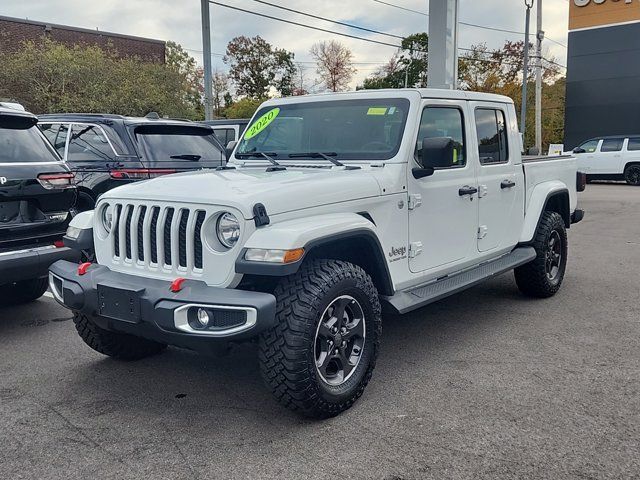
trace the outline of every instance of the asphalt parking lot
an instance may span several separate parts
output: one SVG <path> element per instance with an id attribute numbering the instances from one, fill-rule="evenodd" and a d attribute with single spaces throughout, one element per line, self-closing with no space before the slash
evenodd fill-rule
<path id="1" fill-rule="evenodd" d="M 224 358 L 210 358 L 171 348 L 161 355 L 135 363 L 122 363 L 105 358 L 87 348 L 76 334 L 68 312 L 46 297 L 26 307 L 0 309 L 0 479 L 77 479 L 333 478 L 382 479 L 461 478 L 639 478 L 640 468 L 640 188 L 597 183 L 580 196 L 587 218 L 570 231 L 570 262 L 563 290 L 551 300 L 537 301 L 520 297 L 510 273 L 405 317 L 385 317 L 382 352 L 372 381 L 356 407 L 337 418 L 322 422 L 304 420 L 277 405 L 260 381 L 255 348 L 246 345 Z"/>

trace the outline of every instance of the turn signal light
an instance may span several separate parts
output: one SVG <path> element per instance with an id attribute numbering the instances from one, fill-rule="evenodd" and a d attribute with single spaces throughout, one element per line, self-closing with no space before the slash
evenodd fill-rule
<path id="1" fill-rule="evenodd" d="M 257 262 L 284 264 L 288 264 L 297 262 L 303 257 L 305 252 L 303 248 L 288 250 L 255 249 L 249 248 L 245 254 L 245 260 Z"/>

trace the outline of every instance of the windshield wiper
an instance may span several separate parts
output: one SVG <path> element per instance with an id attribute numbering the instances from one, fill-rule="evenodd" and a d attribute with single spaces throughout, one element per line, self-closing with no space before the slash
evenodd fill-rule
<path id="1" fill-rule="evenodd" d="M 196 161 L 200 160 L 202 158 L 201 155 L 191 154 L 181 154 L 177 155 L 173 155 L 169 157 L 172 159 L 178 159 Z"/>
<path id="2" fill-rule="evenodd" d="M 266 171 L 277 171 L 286 170 L 286 167 L 281 166 L 276 160 L 271 157 L 277 156 L 277 153 L 269 152 L 249 152 L 247 153 L 240 153 L 236 154 L 236 157 L 241 159 L 245 158 L 264 158 L 270 162 L 273 166 Z"/>
<path id="3" fill-rule="evenodd" d="M 297 153 L 289 154 L 289 158 L 322 158 L 330 162 L 336 166 L 340 167 L 344 167 L 348 170 L 360 169 L 360 167 L 354 166 L 347 166 L 333 157 L 337 157 L 337 153 L 333 152 L 321 153 L 323 152 L 308 152 L 306 153 Z"/>

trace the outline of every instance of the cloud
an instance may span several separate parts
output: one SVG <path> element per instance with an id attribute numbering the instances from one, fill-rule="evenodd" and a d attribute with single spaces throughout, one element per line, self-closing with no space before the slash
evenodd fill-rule
<path id="1" fill-rule="evenodd" d="M 175 41 L 187 48 L 198 61 L 202 62 L 200 3 L 196 0 L 105 0 L 101 2 L 89 2 L 81 0 L 2 0 L 0 15 L 4 15 L 146 37 Z M 353 51 L 358 70 L 356 81 L 360 82 L 393 55 L 394 48 L 336 36 L 283 23 L 211 5 L 212 35 L 212 51 L 223 55 L 229 40 L 238 35 L 252 36 L 260 35 L 275 46 L 294 52 L 298 61 L 305 62 L 307 78 L 312 79 L 316 73 L 308 51 L 315 42 L 334 38 L 346 44 Z M 314 2 L 303 0 L 269 0 L 290 8 L 402 36 L 428 30 L 428 18 L 370 0 L 321 0 Z M 519 31 L 524 31 L 524 2 L 499 0 L 461 0 L 460 19 L 466 22 Z M 397 44 L 400 40 L 350 29 L 277 9 L 249 0 L 218 0 L 233 6 L 318 27 Z M 546 1 L 544 9 L 544 27 L 548 36 L 567 45 L 568 2 Z M 494 48 L 501 46 L 505 40 L 520 40 L 522 36 L 461 25 L 459 46 L 466 47 L 483 42 Z M 429 3 L 420 0 L 385 0 L 404 7 L 427 12 Z M 562 64 L 566 58 L 566 48 L 546 41 L 549 52 Z M 220 55 L 212 57 L 214 68 L 225 69 Z M 535 31 L 535 11 L 532 20 L 532 31 Z"/>

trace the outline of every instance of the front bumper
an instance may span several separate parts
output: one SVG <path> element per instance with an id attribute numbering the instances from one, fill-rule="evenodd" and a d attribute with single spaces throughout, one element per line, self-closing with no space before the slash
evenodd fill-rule
<path id="1" fill-rule="evenodd" d="M 276 299 L 271 294 L 213 287 L 208 286 L 203 282 L 192 280 L 184 282 L 182 290 L 176 293 L 172 292 L 168 281 L 151 279 L 115 272 L 102 265 L 91 265 L 83 276 L 79 274 L 77 265 L 61 260 L 50 267 L 50 285 L 54 296 L 63 306 L 91 317 L 94 322 L 104 329 L 133 335 L 164 343 L 195 350 L 209 350 L 212 342 L 219 340 L 242 340 L 254 337 L 260 332 L 273 326 L 275 321 Z M 194 328 L 193 313 L 202 307 L 212 314 L 212 322 L 208 328 Z"/>
<path id="2" fill-rule="evenodd" d="M 46 277 L 50 265 L 59 260 L 78 261 L 80 257 L 80 253 L 64 247 L 59 248 L 53 246 L 37 247 L 0 253 L 0 284 L 4 284 L 39 278 Z"/>

